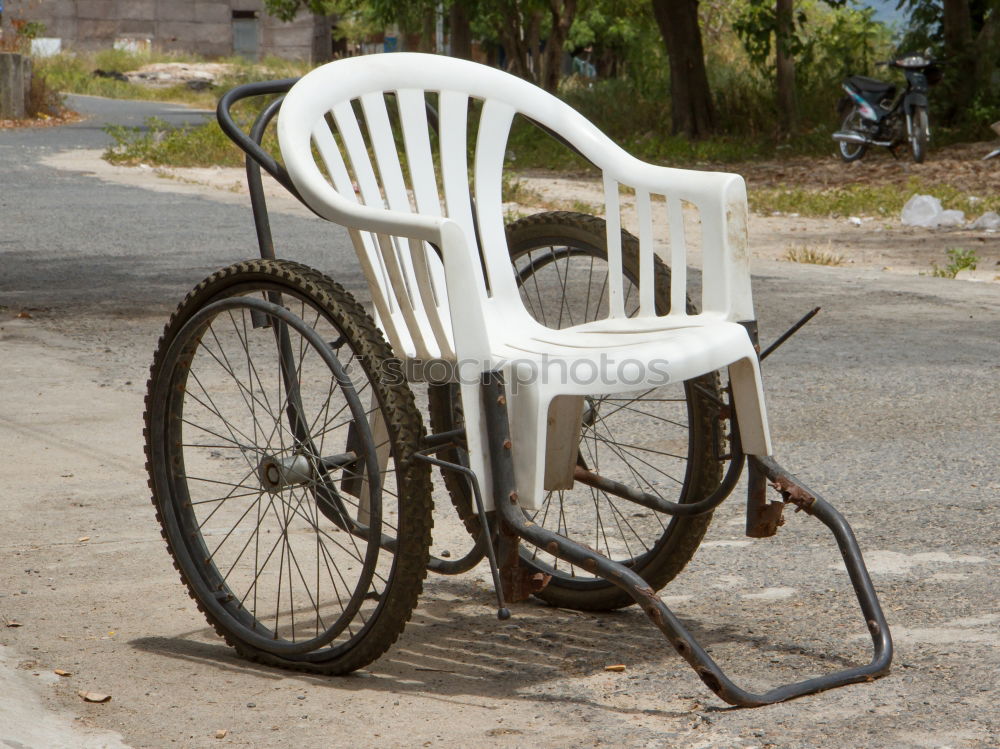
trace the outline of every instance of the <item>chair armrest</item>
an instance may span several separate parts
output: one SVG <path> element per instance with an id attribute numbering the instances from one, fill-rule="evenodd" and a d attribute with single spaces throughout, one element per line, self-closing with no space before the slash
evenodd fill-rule
<path id="1" fill-rule="evenodd" d="M 703 259 L 702 310 L 709 313 L 722 313 L 728 319 L 736 321 L 755 320 L 749 271 L 748 208 L 745 182 L 742 176 L 732 173 L 699 171 L 658 166 L 629 157 L 627 168 L 606 171 L 607 175 L 630 187 L 652 194 L 659 194 L 689 202 L 699 209 L 701 220 Z"/>

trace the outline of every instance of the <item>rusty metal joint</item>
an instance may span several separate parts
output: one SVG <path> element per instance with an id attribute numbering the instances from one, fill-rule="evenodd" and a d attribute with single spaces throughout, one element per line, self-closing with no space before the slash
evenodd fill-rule
<path id="1" fill-rule="evenodd" d="M 803 510 L 809 511 L 812 507 L 816 500 L 814 496 L 800 486 L 784 476 L 778 476 L 775 480 L 771 482 L 771 486 L 781 494 L 785 504 L 792 504 L 796 505 L 796 512 Z"/>

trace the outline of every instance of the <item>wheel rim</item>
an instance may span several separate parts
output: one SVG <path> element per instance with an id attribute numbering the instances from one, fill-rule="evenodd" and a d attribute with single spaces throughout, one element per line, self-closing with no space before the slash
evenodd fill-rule
<path id="1" fill-rule="evenodd" d="M 303 298 L 271 288 L 263 295 L 292 309 L 294 316 L 264 300 L 258 285 L 248 297 L 238 292 L 197 312 L 179 332 L 167 354 L 160 391 L 166 394 L 162 463 L 170 501 L 162 507 L 174 552 L 201 604 L 234 635 L 260 649 L 281 656 L 326 660 L 360 638 L 374 619 L 393 571 L 394 556 L 368 540 L 384 532 L 394 536 L 396 520 L 391 501 L 383 512 L 380 475 L 366 410 L 353 380 L 359 379 L 322 342 L 344 340 L 322 309 Z M 363 530 L 342 519 L 345 511 L 359 519 L 359 500 L 341 490 L 343 479 L 358 470 L 358 463 L 320 460 L 345 453 L 351 423 L 367 437 L 351 447 L 363 456 L 361 472 L 371 488 Z"/>
<path id="2" fill-rule="evenodd" d="M 843 141 L 838 143 L 842 157 L 849 160 L 856 158 L 862 153 L 865 147 L 863 144 L 856 144 Z M 845 118 L 842 123 L 841 130 L 848 131 L 859 131 L 860 127 L 863 123 L 863 119 L 857 109 L 853 109 Z"/>

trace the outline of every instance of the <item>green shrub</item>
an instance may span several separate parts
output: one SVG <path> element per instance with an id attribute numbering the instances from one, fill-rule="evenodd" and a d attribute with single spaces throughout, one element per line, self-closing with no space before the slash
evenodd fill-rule
<path id="1" fill-rule="evenodd" d="M 244 163 L 242 151 L 223 133 L 216 122 L 212 121 L 200 126 L 176 128 L 157 118 L 149 118 L 144 127 L 131 127 L 111 125 L 104 128 L 114 142 L 103 154 L 103 158 L 113 164 L 126 165 L 146 164 L 152 166 L 203 167 L 208 166 L 239 166 Z M 265 147 L 274 146 L 266 141 Z"/>

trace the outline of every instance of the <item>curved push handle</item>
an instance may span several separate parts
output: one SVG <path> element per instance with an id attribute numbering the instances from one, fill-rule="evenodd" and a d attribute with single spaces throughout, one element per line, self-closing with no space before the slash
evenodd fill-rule
<path id="1" fill-rule="evenodd" d="M 285 169 L 266 151 L 261 147 L 259 140 L 263 132 L 263 127 L 274 115 L 277 109 L 273 106 L 266 109 L 258 119 L 253 128 L 252 135 L 248 134 L 235 123 L 231 111 L 236 102 L 247 98 L 272 94 L 286 94 L 299 78 L 284 79 L 251 83 L 238 86 L 228 91 L 220 98 L 216 112 L 219 124 L 224 133 L 254 161 L 262 167 L 280 183 L 297 196 L 297 193 Z"/>

